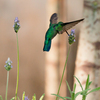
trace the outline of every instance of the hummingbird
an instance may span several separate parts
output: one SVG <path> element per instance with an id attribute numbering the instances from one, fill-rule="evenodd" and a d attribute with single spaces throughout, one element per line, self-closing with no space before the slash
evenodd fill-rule
<path id="1" fill-rule="evenodd" d="M 46 33 L 45 38 L 44 44 L 43 51 L 47 51 L 48 52 L 50 50 L 51 46 L 52 39 L 58 34 L 61 34 L 65 32 L 68 34 L 69 37 L 69 35 L 67 31 L 68 30 L 80 22 L 84 20 L 84 18 L 82 19 L 77 20 L 70 22 L 62 23 L 64 22 L 58 22 L 57 24 L 57 18 L 58 20 L 57 13 L 55 13 L 51 15 L 50 20 L 49 28 Z"/>

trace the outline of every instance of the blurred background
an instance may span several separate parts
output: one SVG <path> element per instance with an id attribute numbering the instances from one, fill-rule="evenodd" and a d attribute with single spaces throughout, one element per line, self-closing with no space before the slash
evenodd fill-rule
<path id="1" fill-rule="evenodd" d="M 43 48 L 45 36 L 45 34 L 49 26 L 50 17 L 54 12 L 58 13 L 58 21 L 64 21 L 62 22 L 72 21 L 80 19 L 84 17 L 85 18 L 84 22 L 80 23 L 74 27 L 76 35 L 76 42 L 71 45 L 71 50 L 69 56 L 68 61 L 61 88 L 60 93 L 61 96 L 70 96 L 68 89 L 67 91 L 66 80 L 67 80 L 72 90 L 74 81 L 73 77 L 74 73 L 80 80 L 84 86 L 88 74 L 90 74 L 90 78 L 93 82 L 91 88 L 99 87 L 100 65 L 100 33 L 99 29 L 100 23 L 100 0 L 90 0 L 86 1 L 82 0 L 27 0 L 8 0 L 10 1 L 4 0 L 0 0 L 0 96 L 1 94 L 4 100 L 5 97 L 7 72 L 4 67 L 6 61 L 9 56 L 12 61 L 13 68 L 11 69 L 10 74 L 8 92 L 8 100 L 15 96 L 16 81 L 17 75 L 17 51 L 16 34 L 14 31 L 13 26 L 15 17 L 18 17 L 21 27 L 18 32 L 19 44 L 19 55 L 20 63 L 19 82 L 18 95 L 20 99 L 24 90 L 26 95 L 31 99 L 35 92 L 38 100 L 41 95 L 45 92 L 45 100 L 54 100 L 55 96 L 51 95 L 52 93 L 57 94 L 58 87 L 61 77 L 67 55 L 67 51 L 69 47 L 68 42 L 68 35 L 65 33 L 61 35 L 57 35 L 53 40 L 51 50 L 48 52 L 43 52 Z M 100 95 L 100 90 L 97 94 L 93 94 L 88 98 L 91 100 L 99 100 L 98 96 Z M 81 90 L 77 87 L 77 91 Z M 79 97 L 78 100 L 82 100 Z M 70 29 L 68 32 L 70 33 Z"/>

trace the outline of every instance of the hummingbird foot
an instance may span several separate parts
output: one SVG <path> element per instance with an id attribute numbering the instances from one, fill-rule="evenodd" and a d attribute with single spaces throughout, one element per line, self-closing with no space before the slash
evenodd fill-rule
<path id="1" fill-rule="evenodd" d="M 65 30 L 65 31 L 68 35 L 69 37 L 69 33 Z"/>

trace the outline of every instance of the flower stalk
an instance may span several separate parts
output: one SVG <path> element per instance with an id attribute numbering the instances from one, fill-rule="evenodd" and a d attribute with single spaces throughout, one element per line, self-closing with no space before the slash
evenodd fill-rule
<path id="1" fill-rule="evenodd" d="M 6 89 L 5 100 L 7 100 L 7 98 L 8 86 L 9 76 L 9 72 L 12 68 L 11 62 L 12 64 L 12 62 L 8 56 L 8 58 L 6 62 L 5 61 L 6 65 L 4 66 L 7 71 L 7 78 Z"/>
<path id="2" fill-rule="evenodd" d="M 16 34 L 17 42 L 17 80 L 16 87 L 15 100 L 17 100 L 17 95 L 18 89 L 19 77 L 19 49 L 18 38 L 18 34 Z"/>
<path id="3" fill-rule="evenodd" d="M 7 97 L 8 87 L 9 75 L 9 71 L 7 71 L 7 79 L 6 90 L 5 100 L 7 100 Z"/>
<path id="4" fill-rule="evenodd" d="M 66 60 L 63 71 L 61 79 L 58 90 L 57 95 L 59 95 L 59 93 L 62 82 L 65 70 L 67 63 L 70 50 L 70 47 L 72 46 L 69 46 L 68 52 Z M 56 99 L 57 100 L 57 96 Z"/>
<path id="5" fill-rule="evenodd" d="M 66 30 L 66 34 L 67 33 L 69 37 L 68 38 L 68 42 L 70 45 L 69 47 L 67 56 L 64 67 L 61 79 L 58 90 L 57 95 L 59 95 L 59 93 L 62 82 L 65 71 L 68 59 L 69 53 L 70 52 L 71 44 L 75 42 L 75 30 L 73 30 L 75 29 L 71 30 L 71 34 L 69 34 Z M 57 96 L 56 99 L 57 100 Z"/>
<path id="6" fill-rule="evenodd" d="M 17 16 L 14 21 L 14 26 L 13 24 L 14 30 L 16 33 L 17 45 L 17 78 L 16 89 L 15 96 L 15 100 L 17 100 L 18 87 L 19 79 L 19 49 L 18 38 L 18 34 L 17 33 L 20 27 L 19 21 Z"/>

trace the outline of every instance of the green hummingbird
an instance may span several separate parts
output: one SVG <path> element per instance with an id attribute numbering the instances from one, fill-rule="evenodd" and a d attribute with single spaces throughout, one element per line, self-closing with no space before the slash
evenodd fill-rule
<path id="1" fill-rule="evenodd" d="M 75 25 L 84 20 L 85 19 L 81 19 L 70 22 L 65 23 L 61 22 L 58 22 L 57 24 L 57 18 L 58 20 L 57 13 L 55 13 L 51 15 L 49 28 L 46 33 L 45 38 L 44 44 L 43 51 L 47 51 L 48 52 L 50 50 L 51 46 L 52 39 L 58 34 L 63 34 L 61 33 L 66 32 L 68 35 L 69 36 L 68 32 L 66 31 L 71 28 Z"/>

